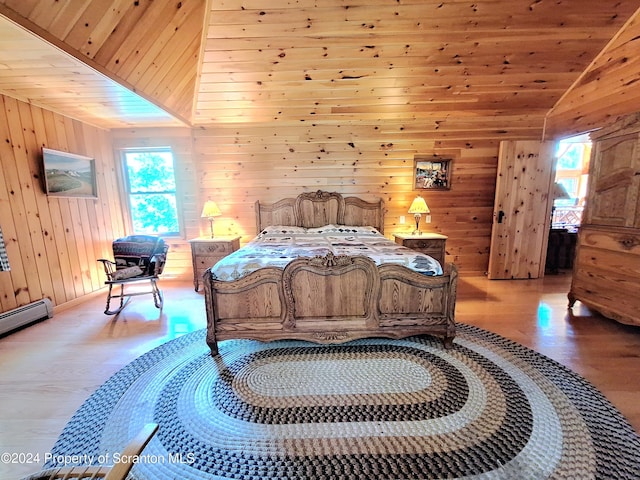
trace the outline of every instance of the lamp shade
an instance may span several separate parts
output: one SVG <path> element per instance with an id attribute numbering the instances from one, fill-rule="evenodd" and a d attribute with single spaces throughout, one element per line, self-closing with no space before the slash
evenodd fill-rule
<path id="1" fill-rule="evenodd" d="M 553 200 L 563 199 L 567 199 L 571 198 L 570 194 L 567 191 L 565 187 L 562 183 L 556 182 L 555 181 L 553 188 Z"/>
<path id="2" fill-rule="evenodd" d="M 205 202 L 202 212 L 201 217 L 206 218 L 212 218 L 221 215 L 221 211 L 215 202 L 211 200 Z"/>
<path id="3" fill-rule="evenodd" d="M 425 200 L 421 197 L 417 196 L 413 201 L 407 213 L 419 214 L 430 213 L 430 211 L 427 205 Z"/>

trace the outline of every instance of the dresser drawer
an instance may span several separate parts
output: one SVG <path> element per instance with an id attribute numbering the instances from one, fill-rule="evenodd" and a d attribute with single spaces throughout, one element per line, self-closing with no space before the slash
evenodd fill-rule
<path id="1" fill-rule="evenodd" d="M 636 230 L 620 228 L 616 229 L 611 227 L 607 230 L 601 230 L 597 228 L 584 227 L 580 234 L 580 244 L 589 247 L 607 250 L 624 252 L 628 254 L 636 255 L 640 255 L 640 236 Z"/>

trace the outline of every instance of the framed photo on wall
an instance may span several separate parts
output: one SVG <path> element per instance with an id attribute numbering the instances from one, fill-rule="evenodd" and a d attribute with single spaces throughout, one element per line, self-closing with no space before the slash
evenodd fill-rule
<path id="1" fill-rule="evenodd" d="M 45 191 L 47 195 L 65 197 L 76 197 L 97 198 L 95 159 L 80 155 L 55 150 L 43 147 L 42 151 Z"/>
<path id="2" fill-rule="evenodd" d="M 414 159 L 414 190 L 450 189 L 451 177 L 452 158 L 448 158 L 431 156 L 416 156 Z"/>

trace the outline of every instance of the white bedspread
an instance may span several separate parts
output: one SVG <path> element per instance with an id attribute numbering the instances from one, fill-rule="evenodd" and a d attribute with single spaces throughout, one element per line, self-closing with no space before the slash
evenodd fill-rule
<path id="1" fill-rule="evenodd" d="M 363 255 L 369 257 L 378 265 L 391 263 L 399 264 L 425 275 L 439 275 L 443 273 L 441 265 L 433 258 L 395 243 L 385 237 L 372 227 L 342 226 L 328 225 L 323 227 L 306 229 L 301 227 L 281 226 L 266 227 L 256 238 L 237 251 L 220 260 L 211 270 L 212 276 L 215 280 L 230 281 L 241 278 L 258 269 L 265 267 L 276 267 L 283 268 L 291 261 L 299 257 L 325 256 L 329 251 L 336 255 Z"/>

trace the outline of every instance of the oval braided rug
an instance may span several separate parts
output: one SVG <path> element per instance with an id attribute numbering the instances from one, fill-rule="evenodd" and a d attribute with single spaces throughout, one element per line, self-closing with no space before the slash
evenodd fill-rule
<path id="1" fill-rule="evenodd" d="M 121 370 L 96 391 L 74 415 L 53 448 L 52 454 L 108 456 L 118 451 L 149 421 L 161 426 L 132 471 L 132 478 L 149 480 L 219 478 L 242 479 L 340 479 L 380 478 L 391 479 L 450 478 L 532 479 L 555 478 L 640 478 L 640 438 L 620 413 L 586 380 L 556 362 L 518 344 L 475 327 L 459 325 L 453 349 L 445 350 L 439 340 L 425 336 L 401 340 L 365 339 L 331 347 L 298 341 L 261 342 L 244 340 L 220 342 L 220 357 L 211 358 L 202 331 L 194 332 L 148 352 Z"/>

